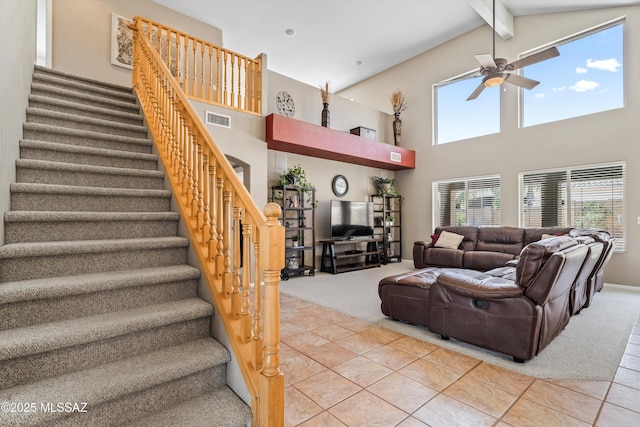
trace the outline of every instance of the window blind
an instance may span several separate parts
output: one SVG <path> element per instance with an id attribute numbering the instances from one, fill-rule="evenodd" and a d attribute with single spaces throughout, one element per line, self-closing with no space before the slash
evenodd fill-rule
<path id="1" fill-rule="evenodd" d="M 434 226 L 468 225 L 479 226 L 500 226 L 500 176 L 494 176 L 488 177 L 463 179 L 452 181 L 440 181 L 434 182 L 434 201 L 433 205 L 436 211 L 434 216 L 435 222 Z"/>

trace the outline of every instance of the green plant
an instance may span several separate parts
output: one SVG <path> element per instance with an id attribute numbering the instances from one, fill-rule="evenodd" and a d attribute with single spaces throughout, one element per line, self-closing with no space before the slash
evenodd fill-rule
<path id="1" fill-rule="evenodd" d="M 378 189 L 379 194 L 383 195 L 398 196 L 399 194 L 397 188 L 396 181 L 394 178 L 390 178 L 378 176 L 372 177 L 374 183 Z"/>
<path id="2" fill-rule="evenodd" d="M 306 193 L 308 197 L 306 201 L 310 203 L 313 208 L 317 207 L 317 200 L 312 200 L 311 196 L 313 193 L 309 190 L 315 190 L 315 186 L 308 181 L 304 169 L 298 164 L 296 164 L 280 175 L 278 185 L 283 186 L 295 186 L 299 188 L 302 193 Z"/>

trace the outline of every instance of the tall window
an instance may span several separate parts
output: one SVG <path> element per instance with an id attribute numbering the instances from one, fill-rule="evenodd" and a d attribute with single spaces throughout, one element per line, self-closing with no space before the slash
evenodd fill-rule
<path id="1" fill-rule="evenodd" d="M 463 179 L 447 181 L 437 181 L 433 183 L 434 226 L 468 225 L 479 226 L 500 226 L 500 176 L 495 176 Z"/>
<path id="2" fill-rule="evenodd" d="M 445 82 L 434 85 L 433 93 L 434 99 L 434 132 L 435 144 L 439 144 L 492 134 L 500 132 L 500 88 L 485 89 L 480 97 L 472 101 L 466 101 L 470 94 L 474 91 L 481 81 L 481 77 L 471 79 L 461 80 L 451 83 Z"/>
<path id="3" fill-rule="evenodd" d="M 563 170 L 528 172 L 520 175 L 520 224 L 525 227 L 568 226 L 583 228 L 596 228 L 609 231 L 616 240 L 615 251 L 621 251 L 625 249 L 626 222 L 625 217 L 625 180 L 626 176 L 624 163 L 580 167 Z"/>
<path id="4" fill-rule="evenodd" d="M 624 20 L 617 20 L 560 41 L 557 45 L 561 56 L 523 68 L 523 74 L 541 82 L 535 89 L 522 91 L 522 126 L 524 127 L 576 117 L 624 107 L 624 75 L 623 70 Z"/>

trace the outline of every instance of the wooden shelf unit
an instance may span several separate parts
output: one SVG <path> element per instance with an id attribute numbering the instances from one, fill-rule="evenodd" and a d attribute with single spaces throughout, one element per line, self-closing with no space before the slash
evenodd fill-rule
<path id="1" fill-rule="evenodd" d="M 266 140 L 269 149 L 326 159 L 340 161 L 364 166 L 375 167 L 387 170 L 415 169 L 415 151 L 393 145 L 375 141 L 345 132 L 335 130 L 275 114 L 271 114 L 266 117 Z"/>
<path id="2" fill-rule="evenodd" d="M 377 239 L 354 239 L 352 240 L 321 240 L 323 247 L 320 270 L 334 274 L 350 271 L 366 269 L 367 268 L 380 267 L 380 252 Z M 349 250 L 345 249 L 339 252 L 336 251 L 336 246 L 340 246 L 344 248 L 344 245 L 350 245 L 355 249 Z M 359 249 L 363 243 L 367 246 L 363 249 Z"/>

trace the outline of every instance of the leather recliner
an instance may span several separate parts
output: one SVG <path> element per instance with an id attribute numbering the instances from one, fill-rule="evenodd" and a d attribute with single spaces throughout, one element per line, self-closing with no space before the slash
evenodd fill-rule
<path id="1" fill-rule="evenodd" d="M 554 339 L 568 324 L 570 315 L 568 308 L 571 289 L 590 249 L 569 236 L 562 236 L 531 243 L 524 248 L 515 267 L 502 267 L 496 271 L 481 272 L 469 270 L 448 271 L 438 276 L 435 284 L 430 288 L 427 313 L 429 329 L 446 339 L 450 337 L 512 356 L 515 361 L 521 362 L 532 359 Z"/>

